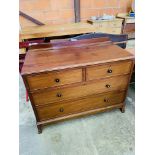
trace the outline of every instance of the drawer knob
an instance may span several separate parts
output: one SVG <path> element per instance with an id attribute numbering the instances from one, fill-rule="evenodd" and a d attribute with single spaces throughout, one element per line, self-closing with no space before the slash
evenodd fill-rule
<path id="1" fill-rule="evenodd" d="M 109 100 L 108 99 L 104 99 L 104 102 L 109 102 Z"/>
<path id="2" fill-rule="evenodd" d="M 105 86 L 108 88 L 112 87 L 108 84 Z"/>
<path id="3" fill-rule="evenodd" d="M 61 93 L 57 93 L 56 97 L 57 96 L 58 97 L 62 97 L 62 94 Z"/>
<path id="4" fill-rule="evenodd" d="M 108 73 L 112 73 L 112 69 L 108 69 L 107 73 L 108 71 Z"/>
<path id="5" fill-rule="evenodd" d="M 60 108 L 59 111 L 62 112 L 65 110 L 62 108 Z"/>
<path id="6" fill-rule="evenodd" d="M 55 82 L 59 83 L 60 81 L 60 79 L 55 79 Z"/>

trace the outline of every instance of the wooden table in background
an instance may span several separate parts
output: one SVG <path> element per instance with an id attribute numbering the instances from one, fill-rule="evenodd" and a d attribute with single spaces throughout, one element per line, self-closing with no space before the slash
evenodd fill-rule
<path id="1" fill-rule="evenodd" d="M 81 23 L 74 23 L 54 25 L 45 25 L 41 26 L 29 27 L 25 28 L 20 31 L 20 39 L 28 39 L 39 38 L 52 37 L 59 36 L 70 35 L 77 34 L 88 33 L 95 32 L 95 27 L 88 23 L 84 23 L 80 22 Z"/>
<path id="2" fill-rule="evenodd" d="M 40 38 L 51 37 L 61 36 L 70 35 L 83 34 L 85 33 L 100 32 L 114 34 L 120 34 L 120 29 L 121 31 L 120 24 L 121 26 L 120 21 L 122 24 L 122 20 L 121 19 L 117 19 L 114 21 L 106 21 L 104 22 L 109 24 L 102 24 L 102 28 L 100 30 L 97 24 L 94 25 L 86 22 L 62 24 L 56 25 L 45 25 L 41 26 L 29 27 L 25 28 L 20 31 L 20 38 L 21 40 L 26 39 Z M 119 31 L 117 30 L 116 32 L 116 24 L 118 25 L 119 23 Z M 110 23 L 111 27 L 109 27 L 109 25 Z"/>

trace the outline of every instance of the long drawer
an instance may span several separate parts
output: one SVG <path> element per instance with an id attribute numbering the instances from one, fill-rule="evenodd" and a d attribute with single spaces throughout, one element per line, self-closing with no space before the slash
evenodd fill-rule
<path id="1" fill-rule="evenodd" d="M 117 90 L 121 90 L 126 89 L 128 82 L 128 80 L 129 76 L 127 75 L 123 76 L 117 76 L 112 78 L 108 78 L 90 83 L 77 86 L 65 88 L 60 88 L 53 90 L 44 90 L 32 93 L 32 96 L 35 104 L 38 105 L 43 105 L 48 103 L 57 102 L 62 101 L 60 100 L 72 99 L 82 97 L 89 95 L 96 94 L 109 91 Z"/>
<path id="2" fill-rule="evenodd" d="M 109 93 L 105 93 L 101 95 L 98 95 L 85 98 L 84 99 L 67 102 L 62 102 L 54 105 L 46 106 L 41 108 L 37 108 L 37 110 L 39 117 L 40 121 L 47 120 L 47 119 L 59 117 L 75 113 L 83 112 L 84 111 L 88 111 L 92 109 L 96 109 L 110 106 L 124 102 L 125 94 L 125 92 L 121 92 L 113 93 L 115 92 L 111 92 Z"/>
<path id="3" fill-rule="evenodd" d="M 55 71 L 47 73 L 42 73 L 35 75 L 31 75 L 27 76 L 27 80 L 29 85 L 30 90 L 40 89 L 49 87 L 65 85 L 65 84 L 69 84 L 79 82 L 83 81 L 82 80 L 82 69 L 71 69 L 73 70 L 61 71 Z"/>
<path id="4" fill-rule="evenodd" d="M 87 67 L 86 72 L 86 76 L 88 81 L 89 80 L 98 79 L 110 76 L 114 76 L 124 74 L 126 74 L 130 72 L 132 63 L 131 61 L 124 61 L 122 62 L 118 62 L 106 64 L 97 66 Z"/>

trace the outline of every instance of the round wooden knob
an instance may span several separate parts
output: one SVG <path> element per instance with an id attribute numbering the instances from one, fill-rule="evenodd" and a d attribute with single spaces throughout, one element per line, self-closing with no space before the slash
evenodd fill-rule
<path id="1" fill-rule="evenodd" d="M 108 88 L 112 87 L 108 84 L 105 86 Z"/>
<path id="2" fill-rule="evenodd" d="M 109 102 L 109 100 L 108 99 L 104 99 L 104 102 Z"/>
<path id="3" fill-rule="evenodd" d="M 55 82 L 59 83 L 60 81 L 60 79 L 55 79 Z"/>
<path id="4" fill-rule="evenodd" d="M 112 69 L 108 69 L 107 73 L 108 71 L 108 73 L 112 73 Z"/>
<path id="5" fill-rule="evenodd" d="M 60 108 L 59 111 L 62 112 L 65 110 L 62 108 Z"/>
<path id="6" fill-rule="evenodd" d="M 56 93 L 58 94 L 55 96 L 60 97 L 63 95 L 61 93 Z"/>

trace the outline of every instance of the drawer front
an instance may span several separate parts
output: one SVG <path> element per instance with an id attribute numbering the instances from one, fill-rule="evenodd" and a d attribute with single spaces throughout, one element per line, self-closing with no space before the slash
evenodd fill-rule
<path id="1" fill-rule="evenodd" d="M 98 66 L 87 67 L 86 72 L 87 81 L 88 80 L 90 80 L 103 78 L 107 76 L 107 77 L 110 76 L 114 76 L 124 74 L 130 73 L 130 71 L 132 63 L 131 61 L 125 61 L 127 62 L 123 62 L 111 63 Z"/>
<path id="2" fill-rule="evenodd" d="M 47 73 L 43 73 L 36 75 L 27 76 L 27 79 L 30 90 L 40 89 L 50 87 L 63 85 L 68 84 L 79 82 L 83 81 L 82 80 L 82 69 L 74 69 L 74 70 L 51 72 Z"/>
<path id="3" fill-rule="evenodd" d="M 121 103 L 124 101 L 125 96 L 125 92 L 121 92 L 117 93 L 112 92 L 110 93 L 105 93 L 101 95 L 98 95 L 94 96 L 79 100 L 67 102 L 65 104 L 65 102 L 53 105 L 47 106 L 41 108 L 37 108 L 37 110 L 39 117 L 41 121 L 46 120 L 52 118 L 60 117 L 63 116 L 75 113 L 83 112 L 84 111 L 88 111 L 92 109 L 96 109 L 110 106 Z"/>
<path id="4" fill-rule="evenodd" d="M 64 100 L 77 98 L 82 97 L 89 95 L 96 94 L 109 91 L 117 90 L 121 90 L 126 89 L 128 82 L 128 80 L 129 76 L 127 75 L 125 76 L 118 76 L 113 78 L 109 78 L 95 82 L 79 86 L 66 88 L 61 88 L 54 90 L 49 90 L 37 92 L 32 93 L 32 96 L 35 104 L 38 105 L 43 105 L 48 103 L 57 102 Z"/>

